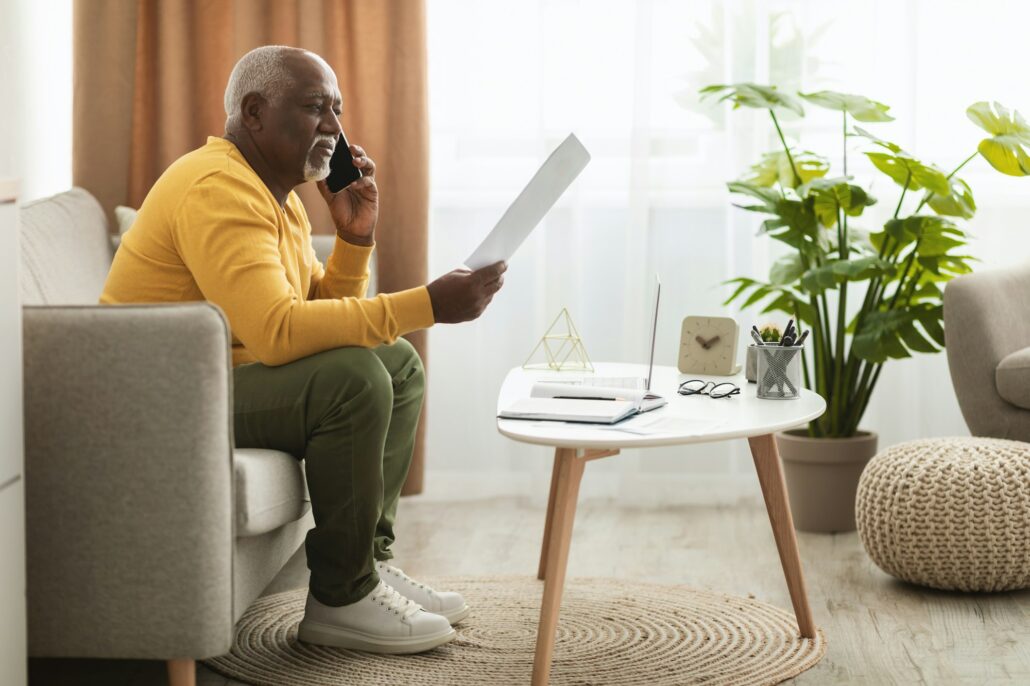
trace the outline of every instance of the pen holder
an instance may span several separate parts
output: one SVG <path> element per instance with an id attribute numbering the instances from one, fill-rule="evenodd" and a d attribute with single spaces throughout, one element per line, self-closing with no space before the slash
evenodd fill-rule
<path id="1" fill-rule="evenodd" d="M 756 344 L 750 344 L 746 350 L 745 376 L 747 381 L 751 383 L 757 383 L 757 368 L 758 350 L 759 346 Z"/>
<path id="2" fill-rule="evenodd" d="M 764 399 L 795 399 L 800 397 L 801 389 L 801 347 L 755 346 L 757 351 L 757 397 Z"/>

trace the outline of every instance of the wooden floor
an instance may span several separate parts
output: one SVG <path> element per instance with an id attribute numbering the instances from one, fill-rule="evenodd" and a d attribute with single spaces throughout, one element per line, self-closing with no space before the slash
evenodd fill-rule
<path id="1" fill-rule="evenodd" d="M 800 534 L 800 548 L 816 621 L 828 637 L 828 654 L 818 666 L 789 683 L 798 685 L 865 684 L 880 686 L 891 684 L 1030 684 L 1030 592 L 984 595 L 955 594 L 931 591 L 896 582 L 874 567 L 863 551 L 856 534 L 834 535 Z M 653 582 L 679 583 L 757 598 L 787 609 L 790 604 L 766 514 L 757 495 L 733 507 L 688 507 L 645 509 L 610 502 L 584 501 L 577 512 L 568 571 L 570 584 L 579 576 L 638 578 Z M 516 499 L 434 504 L 405 498 L 400 507 L 396 563 L 413 576 L 499 574 L 535 575 L 545 508 Z M 30 659 L 30 683 L 34 686 L 92 685 L 157 686 L 166 683 L 163 663 L 142 661 Z M 272 592 L 307 584 L 303 559 L 297 556 L 268 590 Z M 201 667 L 198 671 L 198 686 L 227 686 L 237 684 Z"/>

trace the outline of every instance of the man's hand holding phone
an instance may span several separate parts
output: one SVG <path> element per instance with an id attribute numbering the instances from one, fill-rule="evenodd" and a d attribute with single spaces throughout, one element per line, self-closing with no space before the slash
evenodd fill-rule
<path id="1" fill-rule="evenodd" d="M 430 283 L 427 287 L 432 304 L 435 323 L 457 323 L 473 320 L 479 317 L 491 301 L 494 295 L 503 285 L 504 273 L 507 269 L 507 263 L 502 261 L 474 271 L 459 269 L 450 272 Z"/>
<path id="2" fill-rule="evenodd" d="M 331 174 L 317 185 L 330 210 L 338 235 L 349 243 L 369 246 L 374 242 L 374 232 L 378 217 L 378 189 L 374 180 L 375 164 L 360 146 L 348 144 L 342 133 L 330 161 Z M 436 323 L 456 323 L 473 320 L 479 317 L 503 284 L 503 275 L 507 268 L 507 262 L 501 261 L 474 271 L 458 268 L 427 285 Z"/>
<path id="3" fill-rule="evenodd" d="M 333 185 L 333 172 L 328 179 L 317 182 L 320 193 L 329 207 L 337 233 L 344 240 L 353 244 L 369 246 L 374 242 L 374 232 L 378 217 L 378 190 L 375 180 L 375 163 L 360 146 L 347 144 L 346 140 L 342 135 L 337 143 L 337 148 L 330 163 L 331 166 L 349 163 L 351 167 L 350 173 L 355 180 L 340 188 Z M 341 151 L 339 146 L 344 146 L 345 150 Z M 343 161 L 337 163 L 337 157 Z M 333 187 L 339 188 L 334 192 Z"/>

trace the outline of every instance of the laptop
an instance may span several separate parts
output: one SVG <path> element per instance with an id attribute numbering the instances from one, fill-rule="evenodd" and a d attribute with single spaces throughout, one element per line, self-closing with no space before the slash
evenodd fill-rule
<path id="1" fill-rule="evenodd" d="M 641 390 L 645 391 L 639 408 L 639 412 L 646 412 L 668 404 L 667 400 L 651 391 L 658 316 L 660 303 L 661 285 L 660 276 L 656 273 L 653 289 L 654 297 L 650 336 L 648 341 L 649 359 L 647 377 L 584 376 L 576 379 L 562 379 L 560 383 L 595 388 Z"/>

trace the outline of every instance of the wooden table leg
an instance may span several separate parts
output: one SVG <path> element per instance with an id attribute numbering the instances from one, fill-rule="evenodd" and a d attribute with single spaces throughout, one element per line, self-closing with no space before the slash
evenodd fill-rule
<path id="1" fill-rule="evenodd" d="M 779 455 L 773 434 L 767 434 L 748 438 L 749 443 L 773 532 L 801 636 L 807 638 L 815 638 L 816 627 L 808 600 L 801 564 L 797 542 Z"/>
<path id="2" fill-rule="evenodd" d="M 169 682 L 169 686 L 195 686 L 196 682 L 196 672 L 195 661 L 191 659 L 173 659 L 167 661 L 167 667 Z"/>
<path id="3" fill-rule="evenodd" d="M 572 530 L 580 483 L 585 464 L 584 460 L 578 457 L 576 450 L 560 448 L 556 452 L 556 466 L 557 486 L 552 478 L 553 500 L 553 510 L 550 514 L 550 532 L 547 543 L 544 589 L 532 676 L 532 686 L 544 686 L 548 684 L 554 647 L 555 635 L 565 577 Z"/>
<path id="4" fill-rule="evenodd" d="M 555 452 L 552 471 L 548 503 L 547 507 L 541 552 L 539 561 L 537 578 L 541 580 L 545 579 L 546 565 L 548 548 L 550 543 L 553 516 L 555 500 L 559 479 L 559 468 L 562 449 L 558 448 Z"/>

